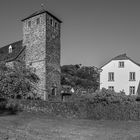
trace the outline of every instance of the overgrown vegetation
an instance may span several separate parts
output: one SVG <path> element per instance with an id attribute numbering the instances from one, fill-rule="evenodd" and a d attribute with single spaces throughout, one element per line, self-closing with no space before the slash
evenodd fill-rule
<path id="1" fill-rule="evenodd" d="M 105 89 L 98 91 L 94 92 L 97 88 L 95 85 L 92 93 L 81 94 L 78 92 L 72 95 L 68 100 L 64 101 L 53 101 L 31 100 L 27 100 L 27 97 L 31 96 L 36 97 L 35 90 L 36 90 L 35 86 L 39 80 L 38 76 L 32 72 L 31 68 L 26 68 L 22 65 L 16 64 L 12 67 L 6 66 L 3 62 L 0 66 L 0 110 L 5 109 L 5 108 L 9 110 L 14 113 L 22 108 L 23 110 L 30 111 L 40 112 L 40 111 L 49 115 L 55 116 L 59 116 L 69 118 L 75 118 L 98 119 L 121 120 L 140 120 L 140 103 L 137 102 L 135 96 L 128 96 L 123 93 L 117 93 L 113 91 Z M 83 88 L 85 87 L 80 82 L 76 85 L 77 81 L 72 80 L 78 78 L 81 80 L 89 80 L 92 84 L 88 84 L 87 88 L 91 88 L 95 83 L 99 84 L 97 79 L 98 73 L 91 68 L 83 68 L 77 65 L 78 66 L 63 67 L 62 72 L 62 83 L 64 84 L 71 85 Z M 16 97 L 21 97 L 23 100 L 17 100 Z M 88 73 L 88 72 L 89 69 L 93 71 Z M 96 77 L 93 76 L 95 73 Z"/>
<path id="2" fill-rule="evenodd" d="M 0 100 L 1 98 L 0 104 L 0 108 L 3 109 L 9 109 L 13 110 L 13 109 L 17 110 L 18 106 L 14 101 L 10 102 L 10 99 L 23 98 L 35 97 L 34 98 L 37 96 L 35 89 L 36 90 L 35 86 L 38 82 L 39 81 L 39 77 L 33 72 L 31 68 L 26 68 L 22 63 L 18 62 L 16 62 L 11 66 L 6 65 L 6 63 L 2 62 L 4 63 L 0 63 Z"/>
<path id="3" fill-rule="evenodd" d="M 92 94 L 87 94 L 83 95 L 79 94 L 80 95 L 74 95 L 68 100 L 70 101 L 58 102 L 40 101 L 22 100 L 20 103 L 23 109 L 27 110 L 28 111 L 43 112 L 47 114 L 47 115 L 58 116 L 69 118 L 99 119 L 112 120 L 140 120 L 140 105 L 139 103 L 135 101 L 135 97 L 131 96 L 128 96 L 122 93 L 115 93 L 115 92 L 104 89 L 100 91 Z"/>
<path id="4" fill-rule="evenodd" d="M 13 63 L 15 64 L 11 67 L 6 65 L 6 63 L 1 63 L 0 66 L 0 97 L 3 98 L 11 98 L 24 97 L 28 97 L 31 93 L 34 94 L 35 89 L 35 85 L 39 80 L 38 76 L 35 73 L 34 74 L 30 68 L 25 68 L 25 66 L 19 62 L 20 63 Z"/>
<path id="5" fill-rule="evenodd" d="M 98 89 L 99 83 L 99 74 L 97 68 L 93 67 L 80 66 L 82 65 L 78 64 L 75 64 L 77 65 L 63 65 L 61 68 L 61 84 L 64 85 L 69 85 L 73 87 L 78 87 L 86 89 L 90 89 L 93 88 L 94 90 L 94 91 Z"/>

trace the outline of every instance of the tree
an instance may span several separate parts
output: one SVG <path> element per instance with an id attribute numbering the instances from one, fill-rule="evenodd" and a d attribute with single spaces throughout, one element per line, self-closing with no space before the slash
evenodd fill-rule
<path id="1" fill-rule="evenodd" d="M 78 65 L 65 65 L 61 67 L 61 84 L 64 85 L 69 85 L 74 87 L 76 86 L 81 87 L 86 89 L 93 88 L 95 91 L 98 88 L 99 84 L 98 80 L 99 78 L 99 74 L 97 68 L 93 67 L 81 66 L 81 64 L 76 64 Z"/>
<path id="2" fill-rule="evenodd" d="M 14 62 L 14 65 L 11 67 L 6 65 L 4 62 L 0 64 L 0 97 L 7 98 L 15 98 L 20 96 L 21 97 L 26 97 L 30 95 L 31 93 L 34 97 L 35 86 L 38 82 L 39 81 L 39 77 L 30 69 L 32 68 L 27 68 L 20 62 Z"/>

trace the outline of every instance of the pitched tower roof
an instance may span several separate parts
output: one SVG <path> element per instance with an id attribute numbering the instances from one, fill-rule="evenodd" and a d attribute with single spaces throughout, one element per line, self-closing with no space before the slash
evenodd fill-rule
<path id="1" fill-rule="evenodd" d="M 28 19 L 38 15 L 41 14 L 46 13 L 53 17 L 55 19 L 59 22 L 61 23 L 63 22 L 51 13 L 48 11 L 44 9 L 42 9 L 40 10 L 35 12 L 29 16 L 21 20 L 22 21 L 24 21 Z"/>

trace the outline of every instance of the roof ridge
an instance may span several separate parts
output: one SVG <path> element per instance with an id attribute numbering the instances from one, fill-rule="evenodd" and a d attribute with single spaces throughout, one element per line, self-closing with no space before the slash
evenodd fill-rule
<path id="1" fill-rule="evenodd" d="M 20 40 L 9 44 L 5 46 L 0 48 L 0 61 L 7 61 L 8 62 L 14 59 L 16 59 L 16 58 L 20 53 L 23 49 L 24 47 L 22 45 L 22 40 Z M 12 53 L 9 53 L 8 49 L 10 45 L 11 45 L 13 49 Z"/>
<path id="2" fill-rule="evenodd" d="M 20 40 L 16 41 L 12 42 L 14 43 L 10 43 L 7 45 L 2 46 L 4 47 L 0 47 L 0 49 L 4 48 L 5 47 L 10 46 L 10 45 L 18 43 L 23 41 L 24 40 Z"/>
<path id="3" fill-rule="evenodd" d="M 122 53 L 124 54 L 121 54 L 111 59 L 114 60 L 123 60 L 126 59 L 124 60 L 128 59 L 129 59 L 129 58 L 126 53 Z"/>
<path id="4" fill-rule="evenodd" d="M 7 62 L 9 62 L 17 59 L 26 47 L 27 46 L 23 46 L 22 48 L 16 56 L 11 59 L 7 60 Z"/>
<path id="5" fill-rule="evenodd" d="M 100 69 L 109 63 L 114 60 L 129 60 L 139 66 L 140 66 L 140 64 L 136 62 L 129 57 L 128 57 L 126 53 L 122 53 L 124 54 L 121 54 L 113 58 L 106 63 L 100 67 Z"/>
<path id="6" fill-rule="evenodd" d="M 43 8 L 44 9 L 41 9 L 37 11 L 36 11 L 32 14 L 21 20 L 22 21 L 24 21 L 28 19 L 38 15 L 41 14 L 46 13 L 53 17 L 54 18 L 61 23 L 63 22 L 53 14 L 47 10 Z"/>

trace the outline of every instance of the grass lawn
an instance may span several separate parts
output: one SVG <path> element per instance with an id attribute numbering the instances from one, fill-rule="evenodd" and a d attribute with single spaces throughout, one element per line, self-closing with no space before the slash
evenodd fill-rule
<path id="1" fill-rule="evenodd" d="M 6 115 L 0 116 L 0 140 L 140 140 L 140 121 L 106 121 L 100 120 L 102 121 L 86 120 L 77 120 L 67 119 L 46 117 L 44 114 L 36 114 L 23 112 L 16 115 Z"/>

